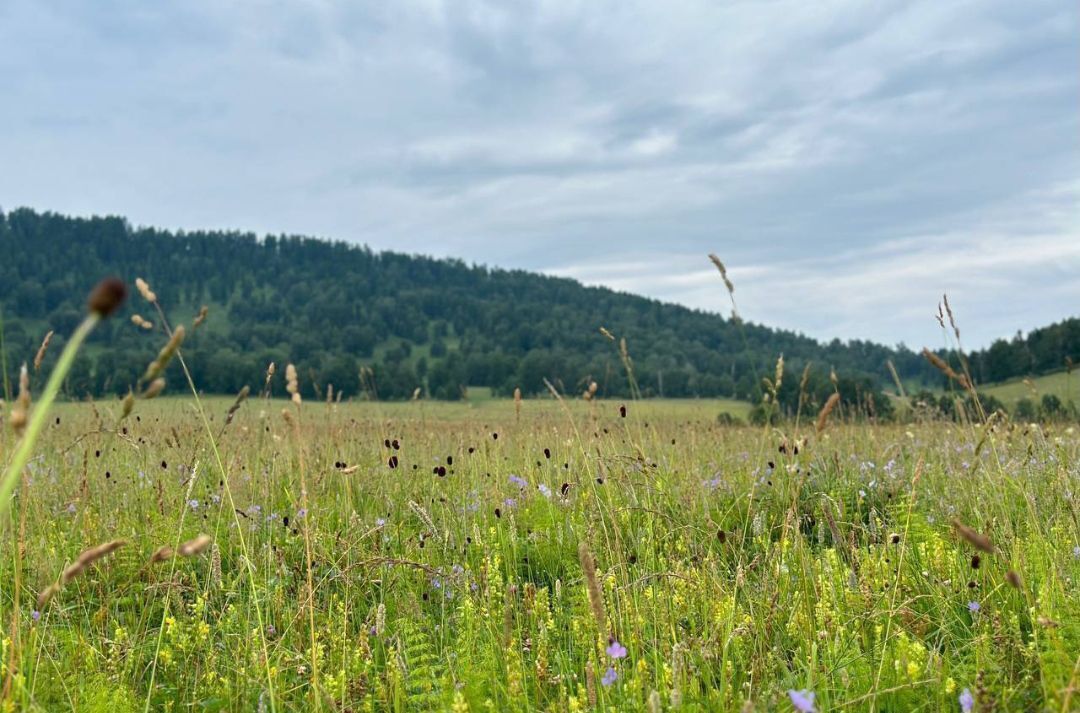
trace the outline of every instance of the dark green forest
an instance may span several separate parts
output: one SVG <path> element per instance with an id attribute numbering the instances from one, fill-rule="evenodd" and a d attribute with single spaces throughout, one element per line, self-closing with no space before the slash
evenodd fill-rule
<path id="1" fill-rule="evenodd" d="M 172 232 L 133 227 L 121 217 L 74 218 L 20 208 L 0 216 L 0 306 L 3 318 L 3 352 L 9 375 L 16 364 L 32 360 L 45 331 L 56 330 L 50 359 L 83 315 L 86 293 L 103 275 L 116 275 L 130 284 L 141 275 L 152 285 L 172 322 L 189 324 L 202 305 L 209 306 L 208 318 L 183 346 L 196 383 L 207 393 L 234 393 L 245 385 L 260 389 L 268 363 L 296 363 L 306 397 L 321 397 L 329 384 L 346 398 L 407 399 L 418 389 L 428 398 L 459 399 L 468 387 L 488 386 L 498 395 L 545 393 L 545 378 L 567 393 L 579 393 L 595 380 L 599 396 L 626 396 L 632 393 L 617 344 L 600 333 L 601 325 L 626 343 L 641 396 L 761 398 L 764 377 L 772 378 L 778 355 L 785 355 L 785 374 L 780 395 L 798 387 L 804 366 L 812 362 L 808 392 L 820 399 L 837 387 L 851 400 L 889 408 L 878 392 L 894 383 L 885 363 L 890 359 L 905 384 L 939 387 L 942 378 L 916 350 L 861 341 L 820 343 L 806 336 L 560 278 L 391 252 L 306 237 L 214 232 Z M 69 398 L 125 393 L 161 346 L 161 330 L 144 331 L 130 321 L 136 313 L 157 324 L 158 317 L 135 293 L 119 316 L 98 329 L 65 386 Z M 968 356 L 975 381 L 986 382 L 1061 369 L 1067 357 L 1080 361 L 1080 319 L 1070 319 L 993 345 Z"/>

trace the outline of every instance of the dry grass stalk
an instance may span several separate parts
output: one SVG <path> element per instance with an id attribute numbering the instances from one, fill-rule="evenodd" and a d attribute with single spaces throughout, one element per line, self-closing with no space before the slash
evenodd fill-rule
<path id="1" fill-rule="evenodd" d="M 733 282 L 728 278 L 726 267 L 716 254 L 710 253 L 708 256 L 710 260 L 717 268 L 721 275 L 722 279 L 729 294 L 733 295 L 734 289 Z"/>
<path id="2" fill-rule="evenodd" d="M 88 549 L 82 552 L 71 565 L 63 571 L 59 580 L 48 587 L 39 596 L 37 602 L 37 609 L 41 610 L 62 587 L 81 574 L 95 562 L 109 555 L 127 543 L 123 540 L 113 540 Z"/>
<path id="3" fill-rule="evenodd" d="M 144 391 L 141 396 L 143 399 L 148 400 L 155 398 L 162 393 L 166 385 L 166 382 L 164 378 L 158 377 L 151 382 Z"/>
<path id="4" fill-rule="evenodd" d="M 122 412 L 120 420 L 127 418 L 131 413 L 134 407 L 135 401 L 135 397 L 133 392 L 130 390 L 123 400 L 122 407 Z"/>
<path id="5" fill-rule="evenodd" d="M 584 575 L 588 599 L 599 631 L 603 634 L 607 632 L 607 622 L 603 599 L 602 591 L 595 564 L 595 559 L 587 543 L 583 540 L 579 545 L 579 561 Z"/>
<path id="6" fill-rule="evenodd" d="M 211 537 L 205 534 L 201 534 L 196 537 L 179 545 L 175 552 L 170 546 L 162 546 L 155 551 L 150 560 L 151 564 L 158 563 L 176 556 L 185 558 L 195 556 L 202 553 L 211 545 L 212 541 Z"/>
<path id="7" fill-rule="evenodd" d="M 515 409 L 515 416 L 517 420 L 520 420 L 520 416 L 522 403 L 522 394 L 520 388 L 515 387 L 513 394 L 513 398 Z"/>
<path id="8" fill-rule="evenodd" d="M 193 331 L 204 323 L 208 315 L 208 308 L 206 305 L 202 305 L 196 317 L 194 318 L 192 327 Z"/>
<path id="9" fill-rule="evenodd" d="M 954 314 L 948 301 L 947 294 L 943 294 L 943 301 L 945 310 L 947 314 L 948 320 L 953 330 L 958 343 L 960 340 L 960 333 L 954 317 Z"/>
<path id="10" fill-rule="evenodd" d="M 205 534 L 201 534 L 196 537 L 179 545 L 177 552 L 180 557 L 191 557 L 200 554 L 208 548 L 212 542 L 211 536 Z"/>
<path id="11" fill-rule="evenodd" d="M 604 327 L 602 325 L 599 329 L 600 333 L 607 338 L 612 341 L 616 340 L 615 336 L 608 330 Z"/>
<path id="12" fill-rule="evenodd" d="M 956 382 L 966 390 L 972 389 L 971 384 L 966 375 L 958 373 L 954 370 L 939 356 L 925 347 L 922 352 L 924 356 L 930 363 L 947 377 Z"/>
<path id="13" fill-rule="evenodd" d="M 33 361 L 34 371 L 37 372 L 39 371 L 54 333 L 54 331 L 50 329 L 44 337 L 42 342 L 37 352 Z"/>
<path id="14" fill-rule="evenodd" d="M 133 314 L 131 318 L 131 322 L 136 326 L 140 328 L 145 330 L 149 330 L 153 329 L 153 323 L 144 318 L 138 314 Z"/>
<path id="15" fill-rule="evenodd" d="M 31 402 L 29 379 L 29 373 L 25 363 L 21 366 L 19 380 L 19 389 L 17 397 L 10 416 L 10 425 L 17 434 L 21 434 L 26 426 L 28 419 Z"/>
<path id="16" fill-rule="evenodd" d="M 156 359 L 149 364 L 142 378 L 143 381 L 150 381 L 158 377 L 175 355 L 180 346 L 183 342 L 186 334 L 185 329 L 182 325 L 176 328 L 166 345 L 161 349 Z"/>
<path id="17" fill-rule="evenodd" d="M 301 397 L 299 392 L 297 371 L 293 364 L 289 363 L 286 368 L 286 389 L 290 396 L 293 403 L 298 406 L 301 404 Z"/>
<path id="18" fill-rule="evenodd" d="M 892 378 L 898 390 L 898 394 L 903 398 L 907 396 L 906 391 L 901 380 L 893 362 L 891 359 L 887 359 L 886 364 Z"/>
<path id="19" fill-rule="evenodd" d="M 267 398 L 269 396 L 271 388 L 271 381 L 276 371 L 275 362 L 270 362 L 267 368 L 262 396 L 263 398 Z"/>
<path id="20" fill-rule="evenodd" d="M 596 676 L 593 664 L 590 662 L 586 664 L 586 687 L 588 700 L 590 708 L 595 708 L 597 704 Z"/>
<path id="21" fill-rule="evenodd" d="M 987 553 L 994 553 L 995 549 L 989 538 L 984 535 L 965 525 L 958 520 L 954 518 L 952 525 L 959 536 L 977 549 Z"/>
<path id="22" fill-rule="evenodd" d="M 840 395 L 834 392 L 829 397 L 819 413 L 817 421 L 816 429 L 819 434 L 824 430 L 827 424 L 828 417 L 840 401 Z"/>
<path id="23" fill-rule="evenodd" d="M 250 392 L 250 386 L 245 385 L 238 394 L 235 401 L 228 410 L 225 421 L 225 425 L 229 425 L 233 420 L 236 413 L 249 396 Z"/>

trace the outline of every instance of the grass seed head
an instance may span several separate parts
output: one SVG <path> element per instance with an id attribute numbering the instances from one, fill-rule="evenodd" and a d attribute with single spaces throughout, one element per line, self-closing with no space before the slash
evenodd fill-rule
<path id="1" fill-rule="evenodd" d="M 955 518 L 952 523 L 957 535 L 977 549 L 986 553 L 994 553 L 995 549 L 990 539 L 986 536 L 965 525 Z"/>
<path id="2" fill-rule="evenodd" d="M 137 289 L 143 298 L 148 302 L 153 304 L 157 302 L 157 297 L 148 284 L 143 278 L 137 277 L 135 281 Z"/>
<path id="3" fill-rule="evenodd" d="M 50 330 L 46 334 L 35 356 L 33 363 L 35 372 L 39 371 L 54 333 L 54 331 Z"/>
<path id="4" fill-rule="evenodd" d="M 127 288 L 122 281 L 114 277 L 102 279 L 89 294 L 87 306 L 89 311 L 104 319 L 109 316 L 126 300 Z"/>

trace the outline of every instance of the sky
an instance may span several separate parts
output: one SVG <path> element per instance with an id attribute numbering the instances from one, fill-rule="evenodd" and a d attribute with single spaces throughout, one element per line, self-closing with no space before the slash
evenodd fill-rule
<path id="1" fill-rule="evenodd" d="M 942 346 L 942 333 L 933 316 L 946 291 L 970 348 L 1080 313 L 1080 4 L 1073 0 L 865 0 L 643 1 L 313 0 L 302 2 L 0 0 L 0 207 L 125 216 L 135 225 L 311 235 L 504 267 L 541 271 L 717 312 L 730 311 L 727 294 L 706 254 L 715 252 L 727 263 L 743 317 L 817 337 Z"/>

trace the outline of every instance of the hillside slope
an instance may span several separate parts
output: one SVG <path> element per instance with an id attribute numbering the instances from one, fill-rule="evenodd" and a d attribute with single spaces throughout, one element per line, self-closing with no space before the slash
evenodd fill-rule
<path id="1" fill-rule="evenodd" d="M 630 390 L 616 344 L 599 334 L 601 325 L 626 342 L 642 395 L 755 398 L 781 352 L 796 381 L 803 364 L 812 360 L 818 380 L 824 380 L 831 368 L 870 387 L 887 381 L 886 360 L 891 359 L 904 380 L 930 381 L 937 378 L 915 352 L 864 342 L 819 342 L 800 335 L 603 288 L 586 287 L 572 280 L 388 252 L 376 253 L 365 247 L 301 237 L 205 232 L 173 232 L 131 227 L 123 218 L 73 218 L 21 209 L 0 216 L 0 307 L 4 316 L 5 353 L 12 364 L 30 358 L 47 328 L 66 335 L 78 321 L 87 289 L 103 274 L 147 278 L 174 319 L 188 319 L 205 303 L 211 316 L 186 347 L 199 387 L 218 393 L 234 392 L 244 384 L 259 385 L 268 362 L 296 362 L 306 394 L 313 396 L 330 382 L 350 397 L 365 389 L 381 398 L 408 398 L 419 386 L 432 397 L 457 398 L 465 385 L 489 387 L 497 394 L 544 392 L 545 377 L 571 393 L 596 380 L 602 395 L 624 395 Z M 124 392 L 159 346 L 160 339 L 133 327 L 128 318 L 137 310 L 154 319 L 137 297 L 97 335 L 68 385 L 72 394 Z M 373 375 L 361 384 L 360 367 L 370 368 Z"/>

